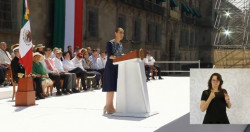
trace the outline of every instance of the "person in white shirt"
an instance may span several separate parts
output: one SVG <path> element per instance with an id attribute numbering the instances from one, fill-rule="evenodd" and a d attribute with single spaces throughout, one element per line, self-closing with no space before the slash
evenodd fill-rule
<path id="1" fill-rule="evenodd" d="M 148 61 L 148 63 L 147 63 L 153 70 L 153 76 L 152 76 L 154 80 L 155 78 L 154 77 L 156 73 L 158 74 L 159 78 L 159 79 L 163 79 L 161 76 L 161 71 L 160 67 L 155 65 L 154 62 L 155 64 L 155 58 L 154 60 L 153 56 L 151 56 L 150 52 L 148 52 L 146 57 Z"/>
<path id="2" fill-rule="evenodd" d="M 59 50 L 56 46 L 53 50 L 52 54 L 50 58 L 52 58 L 52 59 L 56 57 L 56 53 L 58 49 Z"/>
<path id="3" fill-rule="evenodd" d="M 72 60 L 73 63 L 75 67 L 78 67 L 85 71 L 86 71 L 83 67 L 82 62 L 83 54 L 81 53 L 80 53 L 76 54 L 76 55 Z"/>
<path id="4" fill-rule="evenodd" d="M 64 58 L 63 65 L 64 70 L 69 72 L 71 73 L 75 73 L 77 77 L 80 77 L 81 78 L 81 82 L 82 84 L 83 90 L 87 90 L 86 84 L 85 83 L 85 79 L 87 75 L 87 72 L 82 69 L 78 67 L 74 66 L 74 64 L 72 60 L 70 60 L 70 54 L 69 52 L 65 52 L 63 55 Z"/>
<path id="5" fill-rule="evenodd" d="M 62 52 L 61 50 L 57 50 L 56 55 L 57 56 L 53 59 L 55 66 L 61 77 L 64 77 L 65 75 L 65 80 L 63 81 L 67 81 L 63 84 L 63 88 L 62 93 L 67 95 L 68 94 L 72 93 L 72 90 L 70 89 L 75 89 L 76 87 L 76 74 L 74 73 L 69 73 L 69 72 L 64 70 L 63 67 L 63 66 L 62 62 L 60 58 L 62 57 Z M 66 79 L 68 78 L 69 80 Z"/>
<path id="6" fill-rule="evenodd" d="M 82 61 L 83 63 L 82 59 L 83 61 L 83 54 L 82 53 L 78 53 L 72 60 L 74 64 L 74 66 L 78 67 L 82 69 L 87 72 L 87 77 L 88 76 L 92 76 L 97 74 L 96 73 L 95 71 L 89 71 L 88 73 L 83 67 Z M 95 89 L 99 88 L 98 87 L 98 83 L 97 83 L 95 78 L 91 78 L 88 80 L 86 81 L 90 81 L 91 79 L 92 83 L 92 87 Z M 87 88 L 88 90 L 90 87 L 90 83 L 88 83 Z"/>
<path id="7" fill-rule="evenodd" d="M 96 86 L 97 84 L 96 88 L 100 87 L 99 86 L 99 82 L 101 78 L 101 73 L 99 72 L 99 68 L 100 69 L 97 61 L 98 57 L 98 53 L 96 49 L 93 49 L 92 52 L 92 56 L 89 57 L 90 60 L 93 64 L 93 68 L 92 69 L 88 69 L 93 72 L 95 72 L 93 73 L 97 76 L 95 77 L 96 79 Z"/>
<path id="8" fill-rule="evenodd" d="M 80 51 L 80 50 L 79 46 L 76 46 L 75 49 L 74 56 L 78 56 L 77 55 Z"/>
<path id="9" fill-rule="evenodd" d="M 104 69 L 107 61 L 107 54 L 106 56 L 105 52 L 103 52 L 100 54 L 100 58 L 97 58 L 97 63 L 99 67 L 98 66 L 99 69 L 97 70 Z"/>
<path id="10" fill-rule="evenodd" d="M 6 67 L 10 67 L 11 59 L 12 61 L 10 53 L 7 51 L 6 52 L 7 46 L 6 42 L 1 42 L 0 45 L 0 62 L 2 62 L 2 65 L 6 65 Z"/>
<path id="11" fill-rule="evenodd" d="M 97 48 L 98 56 L 99 59 L 101 57 L 100 53 L 101 54 L 100 48 Z"/>
<path id="12" fill-rule="evenodd" d="M 155 59 L 149 54 L 146 55 L 148 56 L 146 56 L 148 60 L 148 65 L 153 66 L 154 66 Z"/>
<path id="13" fill-rule="evenodd" d="M 11 69 L 11 66 L 10 66 L 12 58 L 11 57 L 11 56 L 7 50 L 6 52 L 7 46 L 8 45 L 4 42 L 1 42 L 0 45 L 0 72 L 1 70 L 0 77 L 1 75 L 0 80 L 0 85 L 6 86 L 6 84 L 7 86 L 9 82 L 6 82 L 5 79 L 6 75 L 6 71 L 9 69 Z"/>
<path id="14" fill-rule="evenodd" d="M 101 52 L 100 57 L 101 58 L 97 58 L 97 63 L 99 67 L 99 69 L 97 70 L 101 75 L 101 80 L 103 85 L 103 79 L 105 66 L 107 61 L 107 54 L 105 52 Z"/>
<path id="15" fill-rule="evenodd" d="M 72 75 L 68 74 L 59 73 L 59 72 L 56 68 L 55 63 L 53 59 L 51 59 L 52 50 L 49 48 L 48 47 L 45 51 L 45 57 L 44 61 L 45 67 L 49 75 L 49 79 L 50 78 L 55 81 L 54 85 L 57 89 L 57 91 L 56 95 L 60 96 L 61 94 L 62 96 L 62 92 L 60 90 L 64 91 L 64 95 L 65 93 L 67 94 L 71 92 L 71 88 L 72 90 L 72 92 L 76 92 L 75 89 L 72 89 Z M 61 87 L 61 79 L 65 80 L 63 82 L 63 90 Z M 65 92 L 66 91 L 68 92 Z"/>
<path id="16" fill-rule="evenodd" d="M 92 52 L 91 47 L 87 47 L 87 51 L 89 56 L 93 55 L 92 54 Z"/>

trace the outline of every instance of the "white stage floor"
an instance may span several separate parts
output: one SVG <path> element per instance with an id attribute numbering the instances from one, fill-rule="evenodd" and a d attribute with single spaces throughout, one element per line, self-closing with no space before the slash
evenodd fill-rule
<path id="1" fill-rule="evenodd" d="M 68 132 L 99 131 L 107 132 L 105 131 L 144 132 L 151 132 L 156 130 L 174 120 L 188 113 L 189 111 L 189 77 L 165 77 L 164 80 L 153 80 L 147 83 L 148 85 L 150 103 L 152 111 L 160 112 L 158 114 L 148 118 L 115 117 L 110 115 L 103 115 L 102 113 L 105 100 L 105 93 L 102 93 L 101 90 L 92 91 L 79 93 L 66 96 L 62 96 L 58 97 L 54 96 L 41 100 L 36 101 L 37 105 L 29 107 L 14 107 L 14 102 L 9 98 L 0 100 L 0 111 L 1 109 L 0 118 L 0 132 L 15 132 L 19 131 L 32 132 L 45 132 L 64 131 Z"/>
<path id="2" fill-rule="evenodd" d="M 109 115 L 104 115 L 102 114 L 105 101 L 105 94 L 100 90 L 84 92 L 70 95 L 57 97 L 55 96 L 36 101 L 37 105 L 29 107 L 14 107 L 15 102 L 9 98 L 0 100 L 0 132 L 90 132 L 150 132 L 154 131 L 161 132 L 198 132 L 202 131 L 207 132 L 213 131 L 228 132 L 243 132 L 247 126 L 245 125 L 189 125 L 189 105 L 190 107 L 189 77 L 165 77 L 164 80 L 153 80 L 147 83 L 148 85 L 149 97 L 152 111 L 160 112 L 159 114 L 146 118 L 117 117 Z M 11 97 L 12 87 L 8 87 L 6 88 L 0 88 L 0 98 L 7 97 Z M 248 132 L 249 130 L 244 131 Z"/>

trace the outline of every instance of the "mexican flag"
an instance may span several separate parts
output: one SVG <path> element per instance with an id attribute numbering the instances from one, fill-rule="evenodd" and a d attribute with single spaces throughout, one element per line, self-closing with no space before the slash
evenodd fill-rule
<path id="1" fill-rule="evenodd" d="M 28 0 L 23 0 L 23 10 L 22 21 L 22 25 L 20 33 L 19 44 L 20 44 L 19 49 L 20 54 L 21 56 L 19 60 L 20 63 L 24 66 L 26 73 L 26 75 L 29 75 L 32 71 L 32 66 L 33 56 L 32 49 L 33 47 L 31 33 L 29 17 L 29 13 Z"/>
<path id="2" fill-rule="evenodd" d="M 54 14 L 54 24 L 53 43 L 53 47 L 63 48 L 65 52 L 66 51 L 68 46 L 72 46 L 73 51 L 76 46 L 80 48 L 82 47 L 83 31 L 82 32 L 83 24 L 83 8 L 84 0 L 53 0 L 55 1 Z"/>

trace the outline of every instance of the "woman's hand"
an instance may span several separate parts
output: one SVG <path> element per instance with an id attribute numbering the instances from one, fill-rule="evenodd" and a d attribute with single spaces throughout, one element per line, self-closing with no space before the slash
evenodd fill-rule
<path id="1" fill-rule="evenodd" d="M 116 56 L 112 55 L 111 54 L 110 59 L 116 59 Z"/>
<path id="2" fill-rule="evenodd" d="M 228 102 L 229 100 L 229 95 L 225 93 L 224 92 L 225 97 L 225 101 Z"/>
<path id="3" fill-rule="evenodd" d="M 37 75 L 34 76 L 36 77 L 42 77 L 42 75 L 41 74 L 37 74 Z"/>
<path id="4" fill-rule="evenodd" d="M 58 71 L 54 71 L 53 73 L 58 75 L 60 73 Z"/>
<path id="5" fill-rule="evenodd" d="M 230 109 L 232 105 L 230 101 L 229 96 L 227 93 L 224 93 L 225 97 L 225 101 L 226 101 L 228 109 L 229 107 Z"/>
<path id="6" fill-rule="evenodd" d="M 215 98 L 215 93 L 211 91 L 210 95 L 209 96 L 209 97 L 211 100 Z"/>

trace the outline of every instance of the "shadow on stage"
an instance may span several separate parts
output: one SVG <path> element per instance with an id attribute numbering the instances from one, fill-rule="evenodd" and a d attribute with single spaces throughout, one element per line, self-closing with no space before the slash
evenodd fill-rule
<path id="1" fill-rule="evenodd" d="M 248 132 L 246 129 L 247 125 L 219 125 L 217 124 L 213 125 L 209 124 L 211 125 L 191 124 L 190 126 L 190 113 L 188 113 L 183 116 L 167 124 L 156 130 L 156 132 L 191 132 Z"/>
<path id="2" fill-rule="evenodd" d="M 109 118 L 107 119 L 121 120 L 134 121 L 142 121 L 143 120 L 148 118 L 143 118 L 129 117 L 115 116 L 114 116 L 110 114 L 103 114 L 103 116 Z"/>

